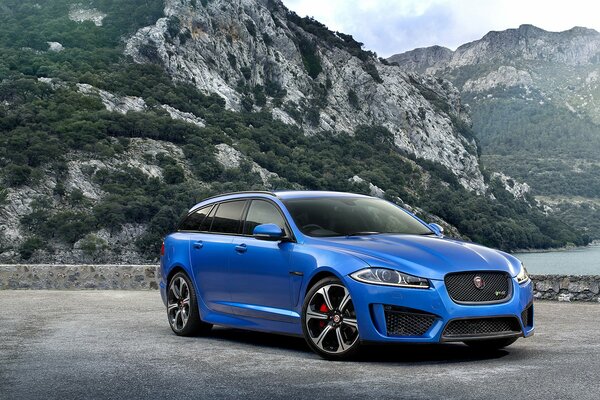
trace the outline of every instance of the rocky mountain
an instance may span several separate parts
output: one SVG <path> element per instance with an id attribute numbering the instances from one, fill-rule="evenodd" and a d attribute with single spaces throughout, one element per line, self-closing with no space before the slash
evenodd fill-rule
<path id="1" fill-rule="evenodd" d="M 391 56 L 388 61 L 397 63 L 410 69 L 424 73 L 434 73 L 443 69 L 454 69 L 470 65 L 503 64 L 511 65 L 520 61 L 527 61 L 557 63 L 573 66 L 591 64 L 597 64 L 600 60 L 600 33 L 592 29 L 581 27 L 576 27 L 563 32 L 550 32 L 531 25 L 524 24 L 515 29 L 508 29 L 504 31 L 491 31 L 481 39 L 459 46 L 455 51 L 439 46 L 433 46 L 426 48 L 420 48 L 403 53 Z"/>
<path id="2" fill-rule="evenodd" d="M 278 2 L 250 0 L 212 1 L 203 6 L 192 0 L 166 0 L 165 16 L 151 26 L 143 28 L 127 41 L 126 52 L 138 63 L 153 62 L 160 63 L 174 79 L 192 83 L 203 91 L 216 93 L 224 98 L 228 109 L 239 111 L 244 107 L 249 110 L 268 108 L 274 117 L 288 124 L 297 125 L 307 132 L 329 131 L 352 132 L 360 125 L 382 125 L 392 132 L 396 147 L 416 156 L 440 163 L 453 171 L 465 187 L 483 194 L 486 189 L 478 165 L 475 142 L 456 131 L 451 118 L 470 124 L 469 118 L 462 108 L 456 90 L 446 83 L 414 75 L 410 76 L 397 69 L 381 63 L 374 55 L 364 51 L 349 37 L 330 32 L 316 21 L 298 18 Z M 440 112 L 424 97 L 422 92 L 431 93 L 449 107 L 445 112 Z M 247 94 L 259 87 L 266 91 L 266 100 L 258 101 Z"/>
<path id="3" fill-rule="evenodd" d="M 505 175 L 482 171 L 469 115 L 458 92 L 448 80 L 404 71 L 366 50 L 352 36 L 330 30 L 311 18 L 301 18 L 275 0 L 147 0 L 140 2 L 93 0 L 84 4 L 68 0 L 45 2 L 8 0 L 0 8 L 0 46 L 4 55 L 0 63 L 0 260 L 4 262 L 141 262 L 156 259 L 162 236 L 173 228 L 189 206 L 211 194 L 234 190 L 299 188 L 354 191 L 387 198 L 447 227 L 450 233 L 505 249 L 560 246 L 569 243 L 584 244 L 588 239 L 570 227 L 544 215 L 522 186 Z"/>
<path id="4" fill-rule="evenodd" d="M 443 68 L 446 64 L 450 62 L 455 52 L 445 47 L 438 45 L 424 48 L 419 48 L 409 51 L 391 56 L 388 61 L 399 65 L 405 70 L 417 72 L 421 74 L 432 74 L 439 69 Z"/>
<path id="5" fill-rule="evenodd" d="M 495 170 L 499 170 L 529 184 L 535 196 L 561 218 L 586 229 L 596 237 L 600 236 L 599 200 L 600 194 L 600 97 L 600 33 L 580 26 L 563 32 L 549 32 L 531 25 L 523 25 L 516 29 L 488 33 L 482 39 L 460 46 L 454 52 L 437 46 L 418 49 L 390 57 L 389 61 L 398 64 L 404 71 L 413 71 L 451 80 L 460 91 L 462 100 L 472 110 L 473 128 L 481 142 L 484 163 Z"/>

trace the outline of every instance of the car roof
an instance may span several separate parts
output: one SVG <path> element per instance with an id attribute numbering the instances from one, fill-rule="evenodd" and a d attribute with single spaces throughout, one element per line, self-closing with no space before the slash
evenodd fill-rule
<path id="1" fill-rule="evenodd" d="M 366 197 L 364 198 L 371 197 L 365 195 L 353 193 L 344 192 L 328 191 L 277 191 L 276 194 L 277 197 L 283 200 L 289 199 L 308 198 L 338 197 Z"/>
<path id="2" fill-rule="evenodd" d="M 299 190 L 295 191 L 278 191 L 274 192 L 264 191 L 250 191 L 226 193 L 207 198 L 193 206 L 190 210 L 190 212 L 198 208 L 218 201 L 231 200 L 241 198 L 253 197 L 278 198 L 282 200 L 292 199 L 309 198 L 336 197 L 360 197 L 369 198 L 370 196 L 359 194 L 345 192 L 325 191 L 303 191 Z"/>

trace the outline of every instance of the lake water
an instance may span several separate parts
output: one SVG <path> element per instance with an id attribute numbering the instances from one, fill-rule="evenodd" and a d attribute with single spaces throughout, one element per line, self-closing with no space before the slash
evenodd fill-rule
<path id="1" fill-rule="evenodd" d="M 582 248 L 577 248 L 570 250 L 532 253 L 514 253 L 525 265 L 530 274 L 550 274 L 573 275 L 600 275 L 600 245 L 593 245 Z"/>

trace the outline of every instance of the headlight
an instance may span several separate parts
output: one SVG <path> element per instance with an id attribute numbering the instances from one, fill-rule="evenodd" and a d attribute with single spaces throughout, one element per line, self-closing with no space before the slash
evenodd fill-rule
<path id="1" fill-rule="evenodd" d="M 429 281 L 426 279 L 402 273 L 394 270 L 382 268 L 367 268 L 358 271 L 350 275 L 355 280 L 366 283 L 391 286 L 417 288 L 422 288 L 424 289 L 429 288 Z"/>
<path id="2" fill-rule="evenodd" d="M 521 268 L 519 272 L 516 277 L 517 280 L 519 284 L 526 282 L 529 278 L 528 272 L 527 271 L 523 264 L 521 264 Z"/>

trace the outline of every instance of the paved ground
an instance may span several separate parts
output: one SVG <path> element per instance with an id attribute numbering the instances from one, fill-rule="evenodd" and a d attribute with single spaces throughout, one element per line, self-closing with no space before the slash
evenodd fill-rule
<path id="1" fill-rule="evenodd" d="M 533 338 L 519 341 L 507 350 L 488 355 L 479 354 L 463 345 L 380 347 L 369 348 L 362 360 L 353 362 L 326 362 L 310 352 L 301 339 L 218 328 L 209 338 L 180 338 L 170 332 L 158 292 L 78 291 L 0 291 L 0 399 L 53 398 L 211 398 L 373 398 L 518 399 L 525 398 L 580 399 L 597 398 L 600 391 L 600 304 L 537 303 L 537 333 Z"/>

